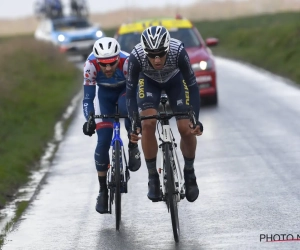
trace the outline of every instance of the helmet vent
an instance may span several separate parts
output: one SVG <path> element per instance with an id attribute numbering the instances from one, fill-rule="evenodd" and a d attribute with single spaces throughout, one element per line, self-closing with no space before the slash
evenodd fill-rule
<path id="1" fill-rule="evenodd" d="M 166 34 L 164 34 L 161 40 L 160 45 L 162 48 L 164 46 L 166 39 Z"/>
<path id="2" fill-rule="evenodd" d="M 102 43 L 99 43 L 100 48 L 103 50 L 103 46 Z"/>
<path id="3" fill-rule="evenodd" d="M 155 44 L 157 39 L 157 37 L 153 39 L 151 38 L 150 38 L 153 44 Z"/>
<path id="4" fill-rule="evenodd" d="M 146 38 L 143 36 L 142 37 L 143 41 L 146 47 L 149 47 L 149 45 Z"/>
<path id="5" fill-rule="evenodd" d="M 108 44 L 108 49 L 110 49 L 112 43 L 110 41 Z"/>
<path id="6" fill-rule="evenodd" d="M 99 54 L 96 48 L 94 48 L 95 51 L 98 56 Z"/>

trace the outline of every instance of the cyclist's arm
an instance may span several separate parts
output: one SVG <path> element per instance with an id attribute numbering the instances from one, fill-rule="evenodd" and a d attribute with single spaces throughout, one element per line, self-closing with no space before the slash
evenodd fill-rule
<path id="1" fill-rule="evenodd" d="M 141 69 L 140 65 L 136 57 L 132 54 L 130 54 L 128 61 L 128 75 L 126 81 L 126 103 L 128 111 L 128 115 L 132 118 L 133 118 L 133 112 L 138 112 L 137 99 L 136 95 L 137 93 L 137 88 L 138 84 L 139 76 Z"/>
<path id="2" fill-rule="evenodd" d="M 127 57 L 123 59 L 123 64 L 122 71 L 125 78 L 129 77 L 128 76 L 128 68 L 129 54 Z"/>
<path id="3" fill-rule="evenodd" d="M 195 113 L 196 119 L 198 120 L 200 109 L 200 96 L 198 86 L 197 84 L 195 75 L 190 62 L 189 57 L 185 49 L 186 48 L 182 48 L 178 60 L 178 66 L 181 72 L 189 90 L 190 101 L 190 105 L 192 105 Z"/>
<path id="4" fill-rule="evenodd" d="M 92 110 L 94 113 L 94 104 L 93 102 L 95 97 L 96 91 L 96 83 L 97 85 L 96 78 L 97 72 L 96 68 L 92 62 L 88 60 L 85 64 L 83 73 L 84 77 L 84 84 L 83 82 L 84 88 L 83 108 L 83 112 L 86 119 L 87 120 L 90 113 Z"/>

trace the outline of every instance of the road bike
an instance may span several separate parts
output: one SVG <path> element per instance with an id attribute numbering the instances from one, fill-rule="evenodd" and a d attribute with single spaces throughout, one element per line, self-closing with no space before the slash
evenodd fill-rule
<path id="1" fill-rule="evenodd" d="M 111 162 L 108 167 L 107 178 L 107 186 L 109 191 L 109 195 L 108 202 L 109 202 L 108 213 L 112 214 L 112 206 L 114 202 L 115 208 L 116 231 L 120 229 L 121 215 L 121 193 L 128 193 L 127 184 L 130 177 L 127 161 L 127 158 L 125 152 L 123 142 L 120 135 L 120 118 L 128 118 L 128 116 L 119 114 L 118 104 L 116 104 L 116 113 L 112 115 L 103 114 L 99 115 L 92 115 L 93 119 L 98 118 L 110 118 L 114 119 L 113 126 L 113 135 L 111 143 L 110 158 Z"/>
<path id="2" fill-rule="evenodd" d="M 173 117 L 184 116 L 189 118 L 195 129 L 196 125 L 196 120 L 191 106 L 188 112 L 181 112 L 171 113 L 167 112 L 166 102 L 168 102 L 168 98 L 166 94 L 162 94 L 160 101 L 163 111 L 151 116 L 140 116 L 136 113 L 134 113 L 133 122 L 133 131 L 136 131 L 138 121 L 149 119 L 157 119 L 157 129 L 160 143 L 159 147 L 160 161 L 160 166 L 158 170 L 160 181 L 160 185 L 162 201 L 166 202 L 167 207 L 171 217 L 174 240 L 179 243 L 180 230 L 178 212 L 178 202 L 185 198 L 185 189 L 183 171 L 180 165 L 177 153 L 177 143 L 175 142 L 175 138 L 170 127 L 169 120 Z M 161 129 L 159 129 L 159 124 L 161 125 Z"/>

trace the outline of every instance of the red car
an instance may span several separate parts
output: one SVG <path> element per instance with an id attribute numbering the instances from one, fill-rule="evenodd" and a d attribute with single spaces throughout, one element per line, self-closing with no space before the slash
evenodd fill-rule
<path id="1" fill-rule="evenodd" d="M 208 47 L 215 46 L 218 44 L 218 39 L 214 38 L 208 38 L 204 41 L 197 28 L 193 26 L 192 22 L 186 19 L 178 17 L 176 18 L 168 18 L 145 20 L 124 24 L 120 26 L 116 33 L 115 37 L 121 45 L 121 49 L 129 53 L 130 53 L 136 44 L 140 42 L 140 36 L 143 30 L 148 27 L 154 25 L 161 25 L 168 29 L 171 37 L 182 41 L 190 59 L 197 81 L 201 98 L 211 104 L 216 105 L 218 101 L 216 73 L 214 58 L 211 51 Z"/>

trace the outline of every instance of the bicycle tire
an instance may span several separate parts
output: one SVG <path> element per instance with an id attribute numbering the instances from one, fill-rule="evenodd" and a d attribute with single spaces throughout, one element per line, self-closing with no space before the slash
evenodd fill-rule
<path id="1" fill-rule="evenodd" d="M 177 201 L 175 190 L 174 175 L 172 167 L 170 163 L 171 163 L 171 157 L 169 157 L 173 154 L 170 152 L 169 146 L 170 145 L 166 144 L 164 149 L 165 159 L 164 163 L 167 176 L 167 189 L 168 193 L 167 198 L 168 206 L 170 210 L 170 212 L 172 224 L 173 233 L 175 242 L 179 242 L 180 231 L 179 224 Z"/>
<path id="2" fill-rule="evenodd" d="M 114 191 L 111 189 L 109 189 L 109 212 L 111 215 L 112 211 L 112 206 L 114 198 Z"/>
<path id="3" fill-rule="evenodd" d="M 119 141 L 115 141 L 115 165 L 114 167 L 115 173 L 115 212 L 116 226 L 116 230 L 119 230 L 120 226 L 121 216 L 121 192 L 120 188 L 121 184 L 120 162 L 121 157 L 120 154 L 121 149 Z"/>

